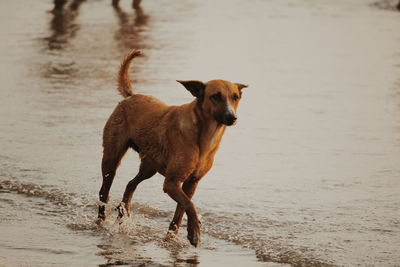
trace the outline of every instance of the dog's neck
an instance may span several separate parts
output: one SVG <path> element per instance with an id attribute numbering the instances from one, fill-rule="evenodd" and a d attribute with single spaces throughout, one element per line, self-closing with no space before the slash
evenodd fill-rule
<path id="1" fill-rule="evenodd" d="M 193 125 L 198 128 L 198 142 L 200 150 L 200 154 L 205 156 L 209 153 L 217 149 L 222 137 L 225 130 L 226 126 L 217 122 L 211 114 L 205 114 L 202 109 L 200 102 L 197 99 L 192 103 L 194 107 L 193 112 L 195 120 Z"/>

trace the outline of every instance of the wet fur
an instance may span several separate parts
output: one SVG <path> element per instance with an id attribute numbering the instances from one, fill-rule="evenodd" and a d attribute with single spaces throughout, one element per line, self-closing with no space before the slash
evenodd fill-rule
<path id="1" fill-rule="evenodd" d="M 179 106 L 169 106 L 151 96 L 134 94 L 128 72 L 132 59 L 140 55 L 139 51 L 133 51 L 126 56 L 120 65 L 118 77 L 118 90 L 125 99 L 119 103 L 108 120 L 104 128 L 103 139 L 103 152 L 102 167 L 103 183 L 99 193 L 100 201 L 107 203 L 109 196 L 109 191 L 120 161 L 128 148 L 132 148 L 139 153 L 141 160 L 139 172 L 136 177 L 128 183 L 123 198 L 119 216 L 129 215 L 131 208 L 130 204 L 134 190 L 140 182 L 151 177 L 157 172 L 165 176 L 163 190 L 178 203 L 173 219 L 168 230 L 177 233 L 184 211 L 188 217 L 188 238 L 193 245 L 197 246 L 200 236 L 200 222 L 194 205 L 191 200 L 199 181 L 211 168 L 218 148 L 226 127 L 223 123 L 218 122 L 215 118 L 227 114 L 227 105 L 236 111 L 238 100 L 231 100 L 231 94 L 240 96 L 243 85 L 220 80 L 216 80 L 205 83 L 197 81 L 179 81 L 196 97 L 192 102 Z M 226 102 L 219 104 L 212 100 L 210 96 L 217 92 L 221 95 L 221 100 L 224 96 Z M 99 219 L 105 219 L 104 205 L 99 205 Z"/>

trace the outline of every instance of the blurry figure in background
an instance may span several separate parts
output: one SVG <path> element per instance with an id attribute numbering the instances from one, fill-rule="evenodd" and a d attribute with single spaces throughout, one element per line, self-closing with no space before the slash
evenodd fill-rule
<path id="1" fill-rule="evenodd" d="M 75 36 L 76 33 L 80 26 L 74 22 L 79 12 L 79 8 L 82 3 L 87 0 L 73 0 L 66 8 L 65 6 L 68 1 L 66 0 L 54 0 L 54 7 L 51 12 L 55 16 L 51 19 L 50 24 L 51 35 L 45 39 L 48 43 L 48 50 L 59 49 L 63 49 L 70 39 Z"/>
<path id="2" fill-rule="evenodd" d="M 52 11 L 53 13 L 58 12 L 62 12 L 65 5 L 68 1 L 69 0 L 54 0 L 54 7 Z M 69 5 L 69 9 L 72 10 L 77 10 L 82 2 L 84 2 L 87 0 L 73 0 L 71 4 Z"/>
<path id="3" fill-rule="evenodd" d="M 135 10 L 133 15 L 131 12 L 125 12 L 119 7 L 118 0 L 113 0 L 113 4 L 114 9 L 119 21 L 119 29 L 115 34 L 115 38 L 122 47 L 122 50 L 130 49 L 128 50 L 137 49 L 143 49 L 149 47 L 144 43 L 145 37 L 142 33 L 144 27 L 148 25 L 149 16 L 144 13 L 143 9 L 139 5 Z M 115 6 L 114 2 L 117 2 Z M 141 2 L 139 1 L 133 1 L 136 2 Z"/>
<path id="4" fill-rule="evenodd" d="M 400 11 L 400 0 L 376 0 L 370 4 L 373 6 L 381 9 L 388 10 L 392 10 L 390 11 L 396 10 Z"/>
<path id="5" fill-rule="evenodd" d="M 140 6 L 141 0 L 133 0 L 132 5 L 133 8 L 136 9 L 140 9 Z M 116 7 L 119 5 L 119 0 L 112 0 L 112 4 L 115 8 Z"/>
<path id="6" fill-rule="evenodd" d="M 54 0 L 54 9 L 52 10 L 54 14 L 55 11 L 56 12 L 61 12 L 65 4 L 66 4 L 67 0 Z"/>

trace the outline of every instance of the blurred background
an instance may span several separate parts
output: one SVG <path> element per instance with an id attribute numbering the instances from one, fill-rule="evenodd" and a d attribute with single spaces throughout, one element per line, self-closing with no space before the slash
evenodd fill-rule
<path id="1" fill-rule="evenodd" d="M 176 0 L 108 1 L 102 0 L 38 1 L 0 1 L 0 148 L 0 266 L 112 266 L 116 265 L 179 266 L 399 266 L 400 255 L 400 13 L 397 9 L 398 1 L 358 0 L 251 0 L 180 1 Z M 162 190 L 163 177 L 159 175 L 140 184 L 133 199 L 135 210 L 132 218 L 120 225 L 115 220 L 114 208 L 120 201 L 126 183 L 137 174 L 139 159 L 132 150 L 124 158 L 111 190 L 110 218 L 102 228 L 96 224 L 97 196 L 101 184 L 102 128 L 121 97 L 116 92 L 115 76 L 121 59 L 130 49 L 140 49 L 145 55 L 135 61 L 130 71 L 137 92 L 152 95 L 169 104 L 176 105 L 191 101 L 192 97 L 175 79 L 191 79 L 202 80 L 223 79 L 251 85 L 244 92 L 238 111 L 238 124 L 227 129 L 212 169 L 202 181 L 194 198 L 202 218 L 202 245 L 196 249 L 189 246 L 185 226 L 176 240 L 165 241 L 164 237 L 176 205 Z"/>

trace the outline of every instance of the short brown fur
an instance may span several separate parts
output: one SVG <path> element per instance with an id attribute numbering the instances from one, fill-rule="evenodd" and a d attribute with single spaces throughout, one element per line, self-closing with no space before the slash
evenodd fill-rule
<path id="1" fill-rule="evenodd" d="M 132 148 L 139 153 L 141 160 L 139 172 L 127 185 L 119 211 L 119 217 L 130 214 L 132 196 L 138 184 L 142 181 L 151 177 L 157 172 L 165 177 L 163 189 L 169 196 L 177 202 L 177 206 L 174 217 L 169 227 L 170 231 L 177 233 L 184 213 L 188 215 L 188 238 L 192 245 L 197 246 L 200 239 L 200 223 L 196 209 L 191 199 L 201 178 L 209 171 L 212 166 L 215 155 L 226 127 L 235 123 L 236 119 L 235 113 L 241 96 L 241 91 L 246 85 L 233 83 L 221 80 L 215 80 L 204 83 L 197 81 L 177 81 L 182 84 L 196 97 L 192 102 L 179 106 L 168 106 L 152 96 L 133 94 L 128 72 L 131 60 L 140 55 L 140 51 L 133 51 L 126 56 L 120 66 L 118 77 L 118 90 L 125 99 L 119 103 L 105 125 L 103 136 L 103 150 L 102 169 L 103 183 L 99 193 L 100 201 L 107 203 L 111 186 L 119 163 L 128 148 Z M 105 219 L 105 210 L 104 205 L 99 205 L 99 219 Z"/>

